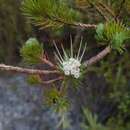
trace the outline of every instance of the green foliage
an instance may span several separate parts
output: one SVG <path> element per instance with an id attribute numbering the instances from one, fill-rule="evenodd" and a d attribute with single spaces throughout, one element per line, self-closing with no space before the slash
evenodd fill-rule
<path id="1" fill-rule="evenodd" d="M 129 79 L 130 75 L 129 70 L 130 63 L 129 56 L 129 52 L 127 52 L 123 53 L 123 55 L 119 58 L 117 52 L 112 52 L 107 58 L 107 60 L 101 61 L 101 67 L 92 67 L 93 69 L 91 70 L 95 71 L 98 76 L 101 77 L 103 76 L 105 79 L 108 86 L 105 95 L 103 95 L 106 100 L 115 103 L 113 104 L 117 104 L 117 109 L 118 113 L 116 117 L 115 115 L 115 119 L 116 121 L 120 120 L 123 121 L 128 116 L 129 118 L 130 112 L 130 98 Z M 117 57 L 120 59 L 117 60 Z M 120 118 L 118 117 L 120 114 Z"/>
<path id="2" fill-rule="evenodd" d="M 113 21 L 109 21 L 111 22 L 108 22 L 104 24 L 99 24 L 96 31 L 96 36 L 95 36 L 98 41 L 102 41 L 106 43 L 104 44 L 109 44 L 112 48 L 118 50 L 119 52 L 123 52 L 122 51 L 124 48 L 124 42 L 129 39 L 130 35 L 130 34 L 129 30 L 125 27 L 125 25 L 118 21 L 119 22 Z"/>
<path id="3" fill-rule="evenodd" d="M 122 120 L 124 116 L 124 115 L 128 115 L 126 116 L 130 115 L 130 94 L 128 88 L 128 82 L 125 76 L 124 74 L 123 76 L 123 69 L 120 64 L 117 68 L 117 71 L 115 75 L 115 78 L 112 76 L 108 78 L 110 79 L 107 79 L 108 81 L 112 86 L 111 91 L 109 95 L 110 99 L 111 99 L 115 102 L 118 103 L 118 107 L 117 105 L 119 112 L 119 114 L 123 115 L 122 116 Z M 111 74 L 113 73 L 112 71 Z M 114 78 L 114 81 L 111 80 L 113 80 Z"/>
<path id="4" fill-rule="evenodd" d="M 70 104 L 69 101 L 65 95 L 65 92 L 63 91 L 58 90 L 55 86 L 52 87 L 55 87 L 48 90 L 46 90 L 45 95 L 45 100 L 44 100 L 46 105 L 49 107 L 53 108 L 53 111 L 58 114 L 58 115 L 60 119 L 60 120 L 57 125 L 57 128 L 62 127 L 64 129 L 69 127 L 70 125 L 69 118 L 68 120 L 67 113 L 70 108 Z"/>
<path id="5" fill-rule="evenodd" d="M 130 34 L 128 29 L 123 23 L 127 23 L 127 25 L 130 25 L 129 19 L 130 5 L 130 0 L 125 0 L 124 4 L 122 1 L 124 0 L 23 0 L 22 7 L 23 14 L 29 18 L 35 25 L 40 27 L 40 29 L 49 28 L 53 28 L 56 36 L 61 36 L 63 32 L 65 23 L 66 24 L 70 25 L 76 22 L 80 21 L 80 15 L 78 11 L 73 7 L 76 1 L 76 6 L 84 15 L 84 22 L 91 23 L 97 23 L 100 21 L 105 22 L 99 16 L 100 13 L 104 18 L 113 19 L 119 19 L 123 18 L 123 22 L 115 21 L 106 22 L 105 24 L 100 23 L 97 27 L 96 32 L 96 39 L 101 42 L 105 45 L 110 45 L 112 49 L 117 49 L 120 53 L 124 49 L 125 41 L 129 38 Z M 83 124 L 85 130 L 129 130 L 130 126 L 127 126 L 126 117 L 130 117 L 130 93 L 128 88 L 129 86 L 128 82 L 130 75 L 128 72 L 130 64 L 129 59 L 129 53 L 125 54 L 123 58 L 116 55 L 112 53 L 108 59 L 111 62 L 101 61 L 100 68 L 99 65 L 96 69 L 96 74 L 105 78 L 108 88 L 104 91 L 109 91 L 103 94 L 103 99 L 109 100 L 113 103 L 117 104 L 118 110 L 115 111 L 119 114 L 113 118 L 110 117 L 111 122 L 106 127 L 99 123 L 97 115 L 92 114 L 88 109 L 84 111 L 86 117 L 87 123 Z M 10 0 L 6 1 L 4 0 L 0 0 L 0 43 L 2 43 L 0 47 L 0 54 L 3 59 L 6 54 L 10 57 L 13 52 L 16 52 L 16 48 L 15 41 L 22 44 L 23 37 L 27 36 L 28 28 L 24 21 L 19 13 L 19 5 L 17 0 Z M 83 75 L 81 75 L 78 80 L 70 76 L 67 80 L 66 78 L 58 90 L 55 86 L 51 86 L 54 88 L 48 89 L 45 93 L 45 100 L 47 105 L 53 107 L 55 112 L 62 117 L 60 122 L 59 122 L 58 126 L 63 125 L 63 127 L 68 126 L 68 122 L 66 123 L 67 118 L 66 114 L 70 107 L 70 103 L 68 100 L 66 91 L 69 89 L 68 82 L 70 81 L 73 87 L 81 86 L 82 80 Z M 30 38 L 22 48 L 21 51 L 21 55 L 26 63 L 31 64 L 37 64 L 41 62 L 41 58 L 43 55 L 43 48 L 38 41 L 34 38 Z M 30 75 L 27 80 L 31 84 L 36 84 L 42 82 L 39 75 Z M 9 48 L 4 52 L 3 48 L 7 48 L 5 47 Z M 80 72 L 83 74 L 86 68 Z M 52 40 L 55 37 L 51 36 Z M 97 98 L 95 95 L 92 97 Z M 121 15 L 125 13 L 125 16 Z M 26 26 L 24 30 L 23 26 Z M 114 63 L 117 61 L 119 63 Z M 94 15 L 97 13 L 98 15 Z M 88 12 L 88 19 L 87 17 Z"/>
<path id="6" fill-rule="evenodd" d="M 77 20 L 78 20 L 79 16 L 79 13 L 72 9 L 65 0 L 43 0 L 24 0 L 23 4 L 22 5 L 22 9 L 24 14 L 29 18 L 38 26 L 40 26 L 41 29 L 50 27 L 54 27 L 58 28 L 64 25 L 64 23 L 69 24 L 71 24 Z"/>
<path id="7" fill-rule="evenodd" d="M 54 87 L 54 88 L 47 90 L 46 89 L 45 96 L 45 102 L 47 105 L 48 106 L 53 106 L 55 111 L 55 112 L 62 113 L 67 112 L 67 111 L 69 108 L 69 103 L 64 94 L 66 94 L 62 92 L 58 90 L 56 90 L 58 89 Z"/>
<path id="8" fill-rule="evenodd" d="M 120 119 L 116 120 L 118 119 L 113 117 L 108 120 L 107 125 L 108 127 L 109 125 L 109 129 L 112 130 L 129 130 L 130 128 L 130 123 L 126 123 L 125 125 L 121 117 L 119 116 L 118 118 Z"/>
<path id="9" fill-rule="evenodd" d="M 106 126 L 104 126 L 100 123 L 98 123 L 98 121 L 97 116 L 92 114 L 92 112 L 87 109 L 84 110 L 84 115 L 87 121 L 87 124 L 85 121 L 82 125 L 83 129 L 86 130 L 129 130 L 130 128 L 130 123 L 127 123 L 125 126 L 121 119 L 121 118 L 120 116 L 119 120 L 117 120 L 113 118 L 109 119 L 108 124 L 107 122 Z"/>
<path id="10" fill-rule="evenodd" d="M 29 75 L 28 79 L 27 77 L 27 82 L 32 85 L 35 85 L 41 83 L 41 79 L 40 79 L 39 75 Z"/>
<path id="11" fill-rule="evenodd" d="M 128 116 L 130 115 L 130 108 L 129 110 L 130 106 L 130 93 L 129 92 L 127 93 L 124 95 L 123 95 L 120 97 L 121 101 L 118 107 L 118 108 L 121 112 L 122 115 L 122 113 Z"/>
<path id="12" fill-rule="evenodd" d="M 108 129 L 104 127 L 104 126 L 99 123 L 98 124 L 98 120 L 97 115 L 93 115 L 92 112 L 87 109 L 85 109 L 84 112 L 85 117 L 87 121 L 87 123 L 82 124 L 83 129 L 86 130 L 108 130 Z"/>
<path id="13" fill-rule="evenodd" d="M 45 99 L 46 97 L 45 102 L 48 106 L 52 106 L 50 105 L 57 103 L 58 99 L 62 96 L 61 95 L 57 89 L 55 88 L 50 89 L 46 90 L 45 95 Z"/>
<path id="14" fill-rule="evenodd" d="M 96 32 L 96 36 L 95 36 L 98 41 L 100 41 L 104 40 L 104 30 L 105 28 L 104 24 L 100 23 L 97 27 Z"/>
<path id="15" fill-rule="evenodd" d="M 22 47 L 20 53 L 21 51 L 21 56 L 22 56 L 24 61 L 29 64 L 37 64 L 41 62 L 40 58 L 42 58 L 43 53 L 43 49 L 42 44 L 41 46 L 37 39 L 33 38 L 30 38 L 30 39 L 26 41 L 25 45 Z"/>
<path id="16" fill-rule="evenodd" d="M 108 85 L 108 94 L 106 91 L 106 95 L 102 95 L 107 99 L 117 104 L 118 111 L 118 116 L 112 120 L 115 124 L 110 123 L 108 127 L 103 126 L 98 120 L 97 115 L 92 114 L 88 109 L 84 111 L 86 117 L 87 123 L 83 126 L 87 130 L 125 130 L 130 129 L 128 126 L 123 126 L 123 122 L 125 119 L 125 117 L 130 115 L 130 94 L 128 88 L 128 79 L 125 75 L 128 69 L 129 64 L 129 53 L 127 53 L 127 59 L 125 55 L 123 60 L 118 56 L 112 53 L 111 58 L 109 57 L 110 62 L 102 61 L 101 66 L 96 68 L 96 74 L 104 76 Z M 40 29 L 49 28 L 54 28 L 53 33 L 55 30 L 55 35 L 60 36 L 63 31 L 65 23 L 66 24 L 70 25 L 80 20 L 80 16 L 79 12 L 74 9 L 71 4 L 75 1 L 72 0 L 23 0 L 22 6 L 22 10 L 25 16 L 27 16 L 35 25 L 40 27 Z M 96 32 L 96 39 L 101 42 L 105 45 L 110 45 L 112 49 L 116 49 L 121 53 L 124 48 L 125 42 L 129 37 L 130 33 L 126 26 L 122 22 L 116 21 L 111 21 L 104 24 L 100 23 L 97 27 Z M 68 100 L 66 91 L 68 88 L 68 82 L 70 81 L 74 87 L 81 86 L 82 79 L 82 75 L 78 80 L 72 77 L 68 77 L 64 82 L 65 86 L 61 86 L 61 88 L 57 89 L 56 86 L 51 86 L 54 88 L 48 89 L 45 93 L 45 100 L 47 105 L 53 107 L 55 111 L 62 117 L 59 123 L 59 127 L 62 124 L 67 127 L 68 123 L 65 123 L 67 119 L 66 114 L 70 106 L 70 104 Z M 95 12 L 99 14 L 103 15 L 109 19 L 113 17 L 107 17 L 111 15 L 111 10 L 115 16 L 115 18 L 118 13 L 121 6 L 118 7 L 122 1 L 108 0 L 75 0 L 77 5 L 80 5 L 76 7 L 82 7 L 80 11 L 84 13 L 84 22 L 97 23 L 97 21 L 104 21 L 100 18 L 97 18 L 98 15 L 95 15 Z M 1 6 L 2 10 L 2 16 L 7 17 L 6 23 L 1 21 L 3 17 L 0 19 L 1 31 L 0 40 L 5 38 L 4 37 L 8 38 L 8 31 L 9 33 L 9 43 L 13 43 L 13 39 L 16 39 L 16 41 L 21 40 L 21 37 L 18 36 L 18 40 L 15 37 L 18 31 L 17 29 L 19 24 L 17 25 L 16 21 L 17 12 L 16 14 L 12 11 L 12 7 L 7 10 L 9 11 L 3 11 L 7 6 L 3 5 Z M 26 63 L 31 64 L 37 64 L 41 62 L 41 58 L 43 55 L 43 48 L 38 41 L 34 38 L 30 38 L 22 48 L 21 51 L 21 55 Z M 30 75 L 28 78 L 28 82 L 31 84 L 36 84 L 42 82 L 38 75 Z M 124 4 L 126 7 L 125 11 L 129 14 L 130 4 L 129 0 L 126 0 Z M 85 15 L 90 11 L 86 10 L 89 5 L 91 11 L 93 16 L 89 15 L 88 20 Z M 119 58 L 121 60 L 119 64 L 115 64 L 115 61 Z M 120 11 L 119 19 L 124 17 Z M 129 23 L 129 19 L 126 18 L 125 22 Z M 128 66 L 124 69 L 122 65 L 126 66 L 126 62 Z M 0 4 L 3 3 L 4 0 L 0 0 Z M 12 30 L 12 25 L 16 27 Z M 11 45 L 11 50 L 15 47 Z M 3 49 L 1 49 L 0 53 L 2 53 Z M 120 121 L 122 123 L 116 123 Z M 84 69 L 81 71 L 85 72 Z M 93 6 L 95 8 L 92 10 Z M 13 16 L 9 14 L 14 14 Z M 96 20 L 92 19 L 95 18 Z"/>

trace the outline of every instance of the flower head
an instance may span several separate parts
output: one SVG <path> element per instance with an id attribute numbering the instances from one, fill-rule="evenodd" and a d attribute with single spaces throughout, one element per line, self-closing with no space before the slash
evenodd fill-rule
<path id="1" fill-rule="evenodd" d="M 55 55 L 59 62 L 59 66 L 62 70 L 66 76 L 70 76 L 70 75 L 77 79 L 80 77 L 81 73 L 81 62 L 83 58 L 86 48 L 86 44 L 82 52 L 81 54 L 82 41 L 82 37 L 81 40 L 80 45 L 77 55 L 74 57 L 72 42 L 72 37 L 71 40 L 71 48 L 70 55 L 67 54 L 63 46 L 62 45 L 63 55 L 65 56 L 62 56 L 58 48 L 55 43 L 54 41 L 54 44 L 57 51 L 57 53 L 55 53 Z"/>

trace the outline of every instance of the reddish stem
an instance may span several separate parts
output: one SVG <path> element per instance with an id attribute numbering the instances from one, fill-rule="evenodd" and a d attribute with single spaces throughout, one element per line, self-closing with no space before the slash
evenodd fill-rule
<path id="1" fill-rule="evenodd" d="M 48 70 L 44 70 L 34 69 L 30 69 L 19 67 L 11 66 L 3 64 L 0 64 L 0 70 L 7 71 L 12 71 L 21 73 L 32 74 L 38 74 L 42 75 L 47 74 L 58 74 L 61 73 L 57 70 L 50 71 Z"/>
<path id="2" fill-rule="evenodd" d="M 47 85 L 55 82 L 61 80 L 65 79 L 61 76 L 61 77 L 56 78 L 51 80 L 46 81 L 42 81 L 42 84 L 46 84 Z"/>
<path id="3" fill-rule="evenodd" d="M 86 67 L 94 64 L 104 58 L 107 54 L 111 52 L 111 49 L 109 45 L 108 47 L 107 47 L 95 56 L 84 62 L 84 64 Z"/>

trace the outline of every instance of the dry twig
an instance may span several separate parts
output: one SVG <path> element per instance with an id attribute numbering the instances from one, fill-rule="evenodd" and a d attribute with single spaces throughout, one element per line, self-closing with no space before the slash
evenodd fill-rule
<path id="1" fill-rule="evenodd" d="M 58 74 L 61 73 L 57 70 L 49 71 L 51 70 L 46 70 L 34 69 L 30 69 L 19 67 L 11 66 L 3 64 L 0 64 L 0 70 L 6 71 L 10 71 L 22 73 L 31 74 L 38 74 L 42 75 L 49 74 Z"/>
<path id="2" fill-rule="evenodd" d="M 61 75 L 60 77 L 50 80 L 46 81 L 42 81 L 41 85 L 42 84 L 48 85 L 57 81 L 63 80 L 64 79 Z"/>
<path id="3" fill-rule="evenodd" d="M 107 54 L 111 52 L 111 49 L 109 45 L 108 47 L 107 47 L 95 56 L 84 62 L 84 65 L 87 67 L 96 63 L 105 57 Z"/>

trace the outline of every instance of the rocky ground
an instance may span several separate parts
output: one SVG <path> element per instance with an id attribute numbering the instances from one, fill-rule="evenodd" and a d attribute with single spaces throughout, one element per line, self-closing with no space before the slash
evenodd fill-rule
<path id="1" fill-rule="evenodd" d="M 56 117 L 54 113 L 47 109 L 43 106 L 42 98 L 43 91 L 42 93 L 42 88 L 37 86 L 30 86 L 27 84 L 24 76 L 20 76 L 18 75 L 16 76 L 0 77 L 0 130 L 56 130 L 55 125 L 56 127 Z"/>
<path id="2" fill-rule="evenodd" d="M 57 115 L 52 112 L 51 109 L 46 108 L 43 104 L 43 93 L 44 89 L 40 86 L 30 86 L 26 81 L 26 77 L 23 75 L 9 75 L 3 76 L 1 73 L 0 80 L 0 130 L 61 130 L 63 129 L 58 129 L 56 128 L 56 124 L 58 124 L 58 120 Z M 83 103 L 86 107 L 86 103 L 92 106 L 94 111 L 98 113 L 100 122 L 104 122 L 106 120 L 115 109 L 113 105 L 107 104 L 104 105 L 104 101 L 101 97 L 104 92 L 104 85 L 99 82 L 88 82 L 88 81 L 100 81 L 100 79 L 96 79 L 91 77 L 86 81 L 85 79 L 84 82 L 85 86 L 80 88 L 81 89 L 76 89 L 76 92 L 71 91 L 70 95 L 72 107 L 71 112 L 68 113 L 71 120 L 71 125 L 68 130 L 81 130 L 80 125 L 82 121 L 82 117 L 80 113 L 81 107 Z M 97 88 L 95 87 L 98 87 L 98 93 L 99 97 L 96 97 L 96 100 L 90 104 L 88 103 L 92 101 L 91 98 L 91 92 Z M 99 89 L 100 87 L 101 89 L 100 91 Z M 82 91 L 77 91 L 80 90 Z"/>

